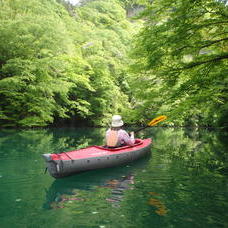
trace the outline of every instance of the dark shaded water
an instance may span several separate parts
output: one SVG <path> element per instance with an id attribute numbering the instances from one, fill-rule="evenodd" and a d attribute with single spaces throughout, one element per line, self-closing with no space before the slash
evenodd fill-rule
<path id="1" fill-rule="evenodd" d="M 105 129 L 93 129 L 86 128 L 80 129 L 23 130 L 25 131 L 5 130 L 0 131 L 0 227 L 77 227 L 81 228 L 88 227 L 101 228 L 118 227 L 156 227 L 227 227 L 228 196 L 227 167 L 227 137 L 226 133 L 203 130 L 159 128 L 152 128 L 142 133 L 141 137 L 152 137 L 154 142 L 151 152 L 151 156 L 121 167 L 86 172 L 66 178 L 56 180 L 44 173 L 45 164 L 41 156 L 42 153 L 50 153 L 66 151 L 95 144 L 102 144 Z"/>

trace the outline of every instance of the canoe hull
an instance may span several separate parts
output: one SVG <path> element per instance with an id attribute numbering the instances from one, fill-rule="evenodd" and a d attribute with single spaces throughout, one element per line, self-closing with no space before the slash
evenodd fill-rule
<path id="1" fill-rule="evenodd" d="M 55 178 L 59 178 L 67 176 L 81 172 L 91 170 L 112 167 L 117 166 L 131 162 L 137 160 L 142 157 L 146 155 L 150 152 L 151 144 L 151 139 L 146 139 L 144 140 L 140 140 L 140 145 L 132 147 L 125 147 L 125 149 L 120 149 L 115 151 L 111 150 L 108 150 L 98 146 L 89 147 L 81 150 L 73 151 L 61 154 L 42 154 L 46 162 L 49 174 Z M 93 151 L 88 154 L 87 151 Z M 85 154 L 83 157 L 83 153 Z"/>

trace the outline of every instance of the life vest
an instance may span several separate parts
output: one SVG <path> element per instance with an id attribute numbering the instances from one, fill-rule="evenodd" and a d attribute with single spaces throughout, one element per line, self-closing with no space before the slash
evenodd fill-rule
<path id="1" fill-rule="evenodd" d="M 118 131 L 114 130 L 110 130 L 110 131 L 106 139 L 106 145 L 109 147 L 117 147 L 119 143 L 118 142 Z"/>

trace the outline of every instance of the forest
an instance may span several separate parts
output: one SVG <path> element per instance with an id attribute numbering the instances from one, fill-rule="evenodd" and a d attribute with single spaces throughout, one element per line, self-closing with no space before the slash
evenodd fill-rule
<path id="1" fill-rule="evenodd" d="M 68 124 L 75 126 L 107 126 L 113 114 L 121 114 L 126 123 L 142 125 L 152 118 L 161 115 L 167 115 L 169 119 L 160 125 L 170 126 L 182 126 L 228 128 L 228 72 L 227 68 L 228 62 L 228 6 L 226 0 L 94 0 L 81 0 L 79 4 L 73 5 L 63 0 L 0 0 L 0 128 L 29 128 L 33 127 L 58 126 Z"/>

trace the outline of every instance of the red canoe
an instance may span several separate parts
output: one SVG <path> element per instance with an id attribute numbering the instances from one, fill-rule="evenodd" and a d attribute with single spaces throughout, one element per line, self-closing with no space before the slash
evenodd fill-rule
<path id="1" fill-rule="evenodd" d="M 105 148 L 101 146 L 91 146 L 86 148 L 58 154 L 42 154 L 46 162 L 48 171 L 49 171 L 50 175 L 56 178 L 62 177 L 74 174 L 79 172 L 84 171 L 95 169 L 111 167 L 116 166 L 136 160 L 142 157 L 150 152 L 151 143 L 151 139 L 150 138 L 146 139 L 137 139 L 134 146 L 125 146 L 117 148 L 111 149 Z"/>

